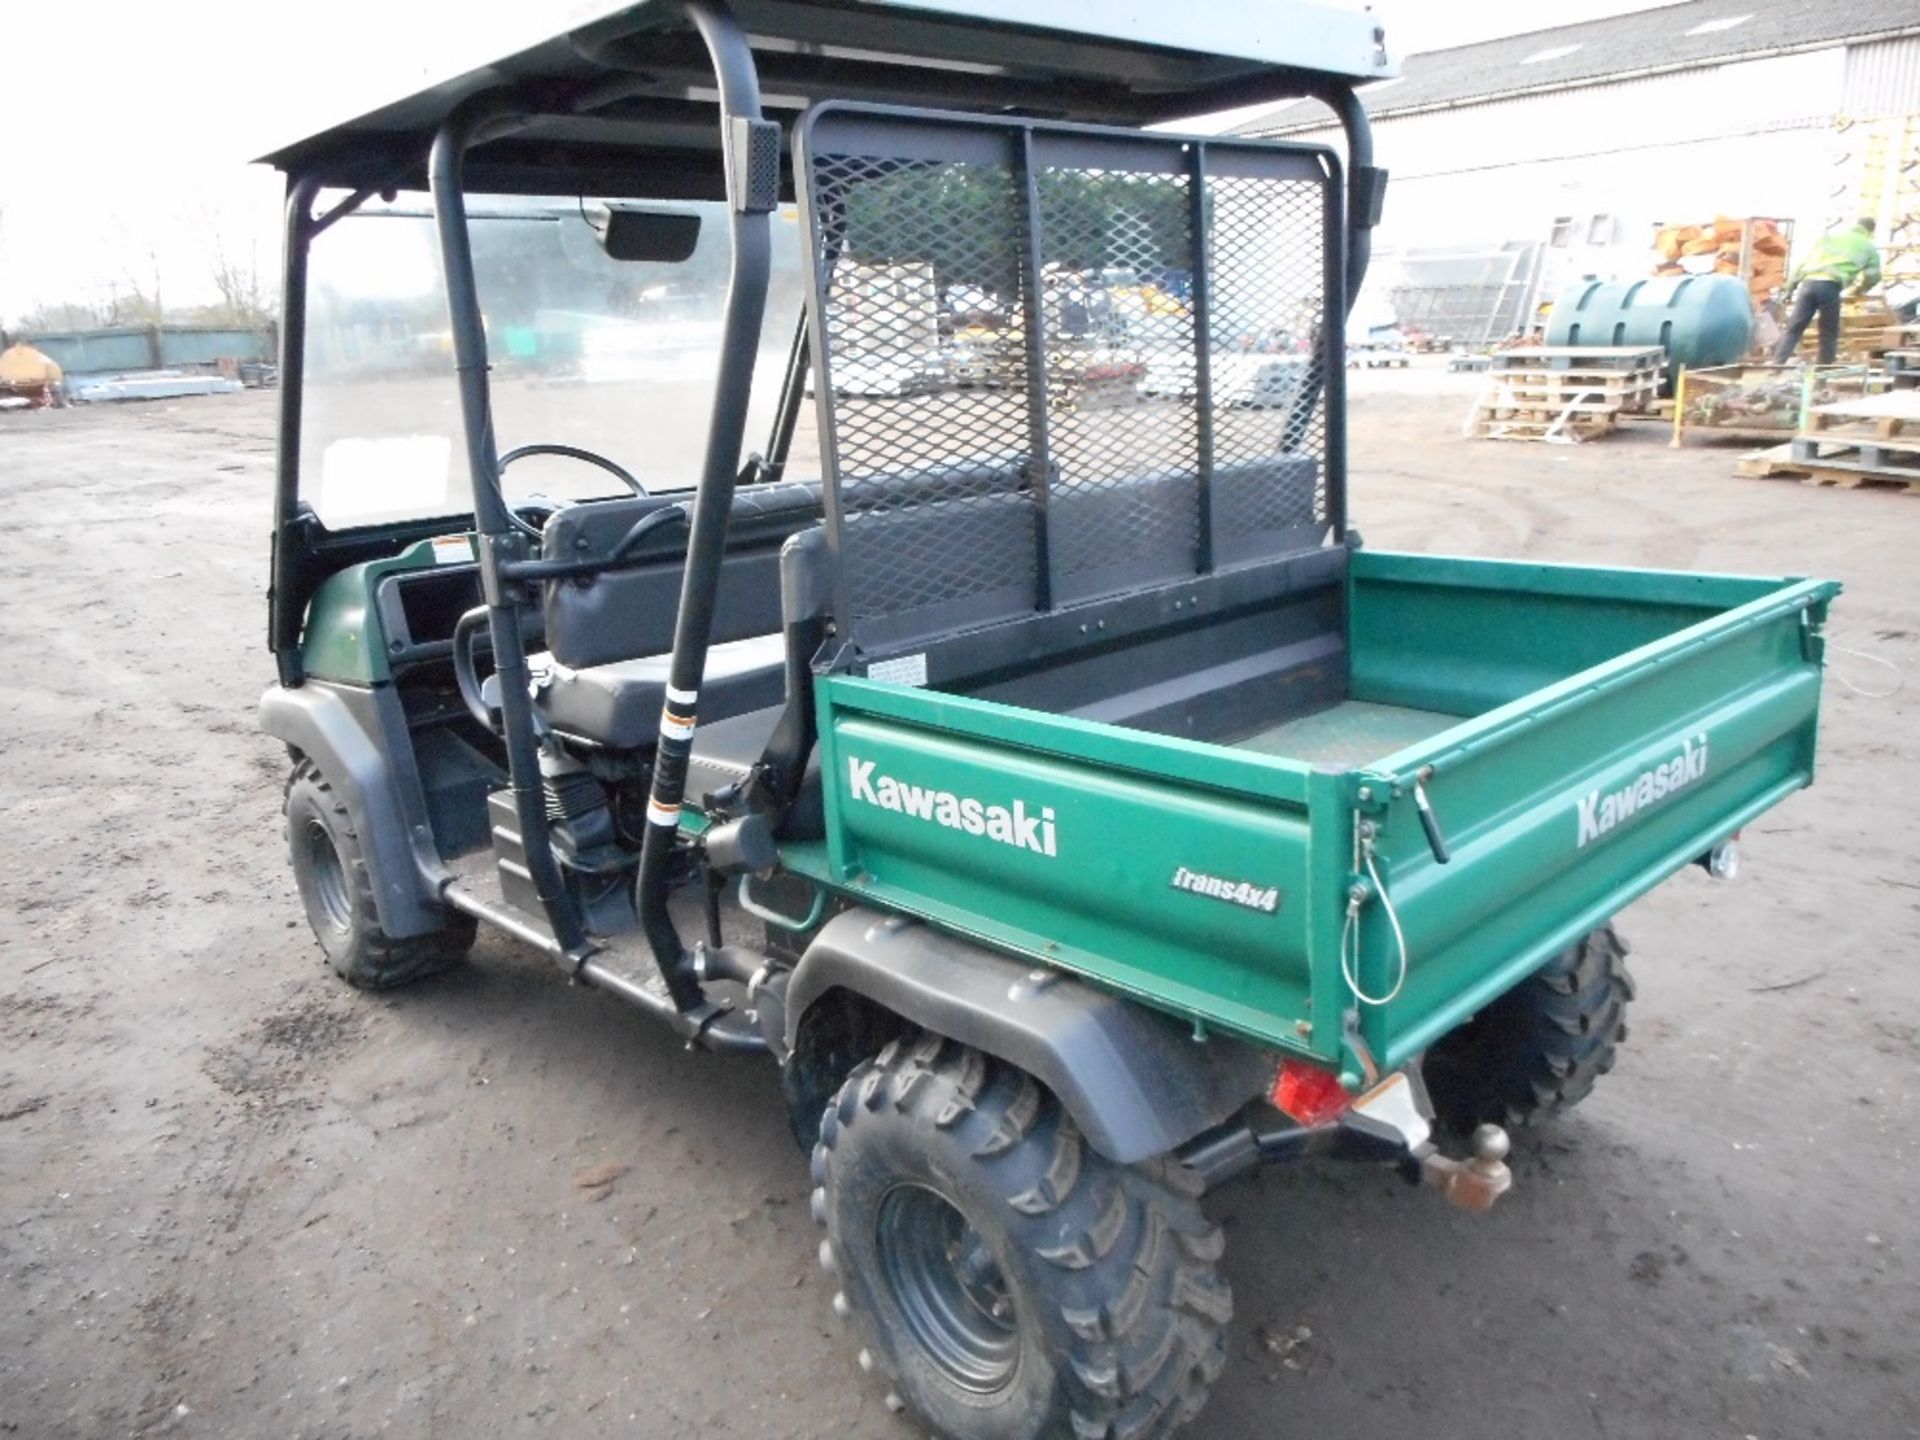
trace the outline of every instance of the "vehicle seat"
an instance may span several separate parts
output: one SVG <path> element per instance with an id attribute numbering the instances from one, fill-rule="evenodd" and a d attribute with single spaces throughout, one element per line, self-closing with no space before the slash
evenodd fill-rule
<path id="1" fill-rule="evenodd" d="M 544 653 L 528 659 L 536 681 L 536 704 L 554 730 L 615 749 L 642 749 L 656 743 L 671 657 L 664 654 L 579 668 L 566 667 Z M 717 720 L 780 704 L 784 695 L 784 641 L 778 633 L 712 645 L 709 650 L 697 708 L 701 721 Z"/>
<path id="2" fill-rule="evenodd" d="M 553 730 L 614 749 L 643 750 L 657 743 L 684 567 L 685 532 L 675 526 L 643 542 L 632 564 L 585 580 L 559 579 L 544 585 L 542 614 L 546 653 L 528 657 L 536 681 L 535 704 Z M 786 692 L 778 556 L 789 536 L 818 524 L 822 500 L 818 485 L 794 483 L 742 488 L 733 497 L 727 547 L 717 584 L 711 644 L 696 710 L 702 724 L 781 704 Z M 635 496 L 563 507 L 542 531 L 542 557 L 551 561 L 608 553 L 640 518 L 686 496 Z"/>

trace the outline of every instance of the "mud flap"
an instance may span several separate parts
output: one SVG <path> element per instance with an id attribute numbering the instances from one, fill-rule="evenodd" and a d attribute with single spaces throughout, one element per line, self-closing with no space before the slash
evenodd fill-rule
<path id="1" fill-rule="evenodd" d="M 447 923 L 427 866 L 439 864 L 429 835 L 423 833 L 416 845 L 415 827 L 408 824 L 396 774 L 371 728 L 378 721 L 372 713 L 362 717 L 340 688 L 313 679 L 295 689 L 272 686 L 262 696 L 259 711 L 260 729 L 312 759 L 345 805 L 373 880 L 375 906 L 382 929 L 395 940 L 436 932 Z"/>

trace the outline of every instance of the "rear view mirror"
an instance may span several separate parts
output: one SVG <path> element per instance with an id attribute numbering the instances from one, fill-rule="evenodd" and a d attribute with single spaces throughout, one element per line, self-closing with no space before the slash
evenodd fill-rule
<path id="1" fill-rule="evenodd" d="M 687 261 L 695 252 L 701 227 L 701 216 L 693 213 L 625 209 L 609 206 L 604 223 L 595 227 L 603 249 L 613 260 L 675 264 Z"/>

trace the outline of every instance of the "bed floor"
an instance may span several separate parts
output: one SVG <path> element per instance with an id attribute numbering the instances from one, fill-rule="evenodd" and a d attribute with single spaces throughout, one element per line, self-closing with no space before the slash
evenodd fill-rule
<path id="1" fill-rule="evenodd" d="M 1231 743 L 1234 748 L 1316 764 L 1349 768 L 1373 762 L 1459 723 L 1461 716 L 1370 702 L 1348 700 L 1253 733 Z"/>

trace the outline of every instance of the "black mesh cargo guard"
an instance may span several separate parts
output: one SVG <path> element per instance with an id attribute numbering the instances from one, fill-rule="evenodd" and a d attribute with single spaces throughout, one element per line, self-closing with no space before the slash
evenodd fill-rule
<path id="1" fill-rule="evenodd" d="M 1344 535 L 1342 315 L 1341 180 L 1331 150 L 831 103 L 808 115 L 796 139 L 813 266 L 813 341 L 836 611 L 863 661 L 897 654 L 938 636 L 1327 546 Z"/>

